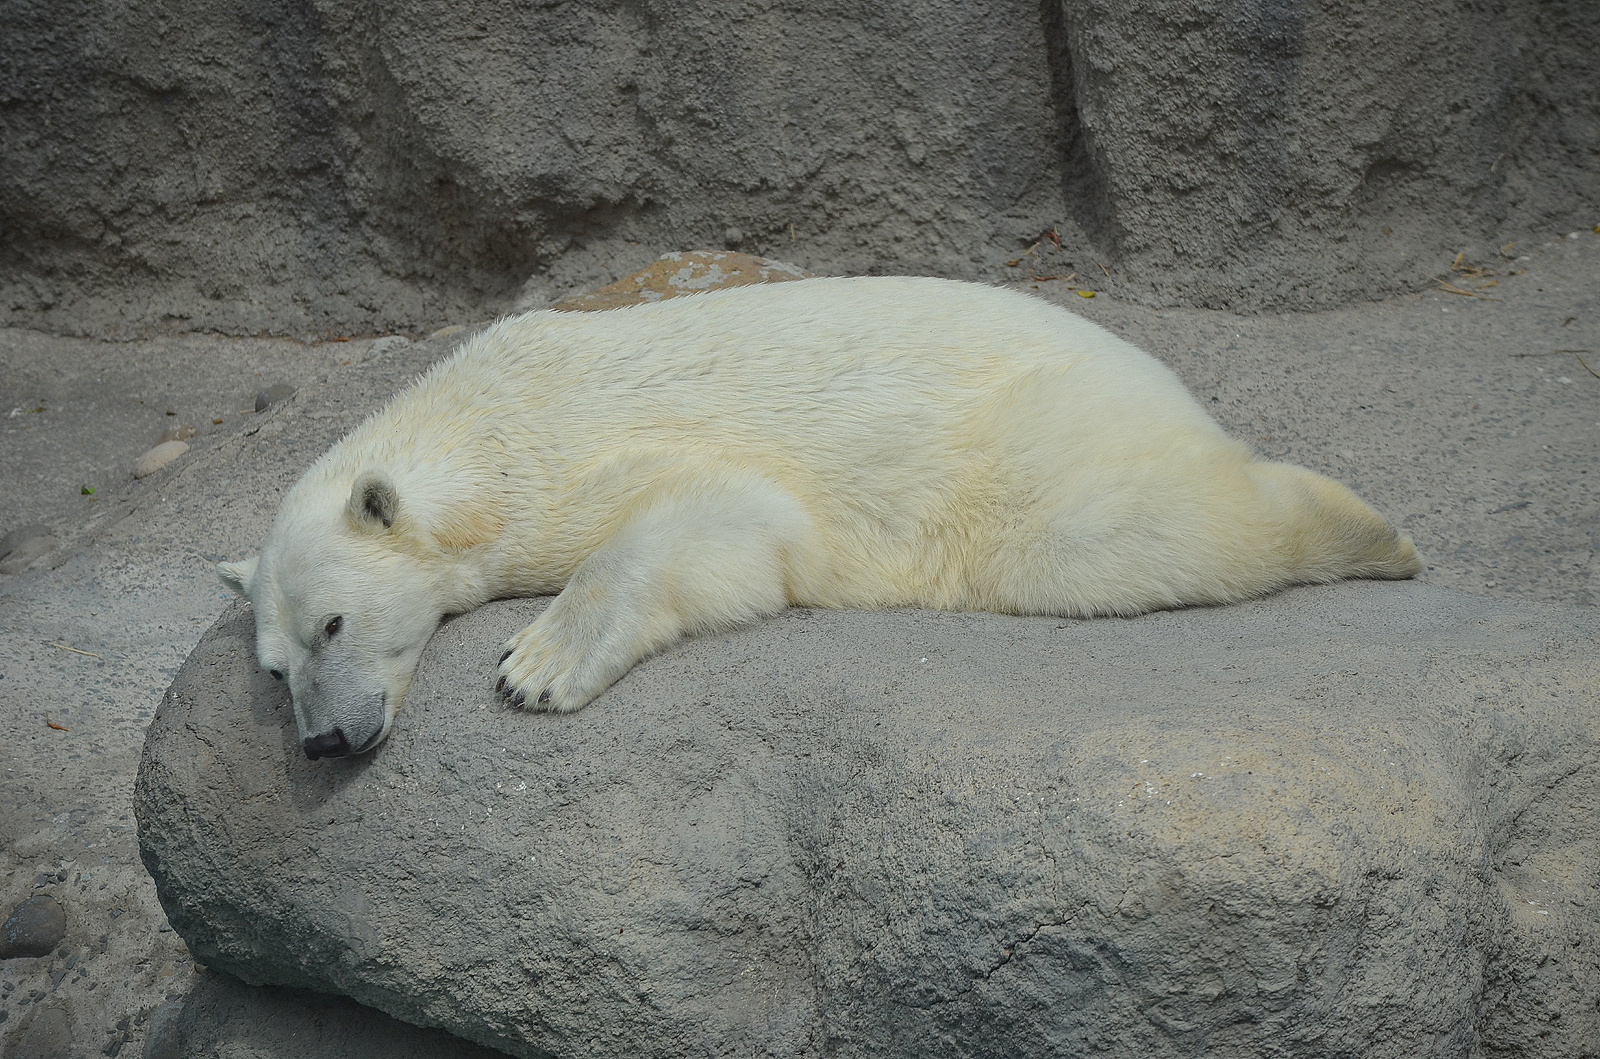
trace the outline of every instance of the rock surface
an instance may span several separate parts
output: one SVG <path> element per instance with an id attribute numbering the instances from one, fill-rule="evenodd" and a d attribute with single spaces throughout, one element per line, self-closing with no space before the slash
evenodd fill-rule
<path id="1" fill-rule="evenodd" d="M 297 392 L 295 387 L 286 383 L 278 383 L 258 392 L 254 399 L 254 412 L 259 413 L 267 411 L 291 397 Z M 384 348 L 393 349 L 392 343 Z"/>
<path id="2" fill-rule="evenodd" d="M 19 1059 L 78 1059 L 79 1054 L 72 1029 L 71 1004 L 58 1002 L 38 1005 L 22 1017 L 7 1050 L 7 1057 L 15 1056 Z"/>
<path id="3" fill-rule="evenodd" d="M 794 265 L 735 252 L 687 251 L 666 253 L 654 264 L 595 291 L 565 298 L 549 307 L 561 311 L 598 311 L 636 304 L 655 302 L 684 295 L 731 287 L 802 279 L 812 275 Z"/>
<path id="4" fill-rule="evenodd" d="M 0 573 L 10 574 L 25 570 L 37 559 L 53 550 L 59 543 L 50 526 L 39 524 L 31 524 L 8 533 L 0 541 Z"/>
<path id="5" fill-rule="evenodd" d="M 190 444 L 181 440 L 169 440 L 156 445 L 141 455 L 134 465 L 133 474 L 135 478 L 143 478 L 155 473 L 185 454 L 190 450 Z"/>
<path id="6" fill-rule="evenodd" d="M 142 851 L 170 920 L 202 962 L 252 982 L 335 991 L 403 1018 L 521 1056 L 1121 1054 L 1457 1055 L 1582 1056 L 1600 1036 L 1599 732 L 1600 618 L 1592 610 L 1500 602 L 1417 584 L 1354 584 L 1297 590 L 1249 605 L 1084 622 L 969 614 L 792 612 L 732 635 L 686 642 L 639 667 L 585 711 L 564 717 L 504 713 L 490 691 L 499 644 L 544 605 L 534 599 L 495 604 L 446 624 L 432 640 L 393 736 L 372 756 L 312 763 L 298 749 L 286 694 L 254 665 L 252 613 L 231 608 L 188 658 L 151 725 L 135 795 Z"/>
<path id="7" fill-rule="evenodd" d="M 1600 8 L 1588 0 L 1339 0 L 1318 4 L 1170 0 L 1134 6 L 1097 0 L 1001 0 L 986 4 L 620 0 L 527 7 L 504 0 L 400 0 L 380 7 L 315 0 L 287 6 L 168 0 L 114 8 L 89 0 L 18 0 L 1 6 L 0 135 L 8 147 L 0 188 L 0 320 L 79 333 L 116 334 L 174 330 L 340 334 L 415 331 L 504 311 L 532 275 L 546 300 L 612 280 L 681 245 L 709 245 L 791 260 L 817 272 L 921 272 L 967 278 L 1026 277 L 1003 266 L 1042 231 L 1056 227 L 1077 270 L 1127 297 L 1227 306 L 1320 305 L 1420 288 L 1461 249 L 1491 250 L 1507 228 L 1592 225 L 1600 186 Z"/>
<path id="8" fill-rule="evenodd" d="M 0 930 L 0 960 L 19 958 L 35 958 L 48 955 L 65 936 L 66 922 L 64 910 L 54 898 L 48 895 L 37 895 L 24 901 L 14 909 Z"/>
<path id="9" fill-rule="evenodd" d="M 180 442 L 187 442 L 197 436 L 199 432 L 197 427 L 191 424 L 180 424 L 163 431 L 158 440 L 158 444 L 175 441 Z"/>
<path id="10" fill-rule="evenodd" d="M 0 559 L 4 559 L 31 540 L 52 535 L 52 529 L 49 525 L 34 523 L 13 529 L 0 538 Z"/>
<path id="11" fill-rule="evenodd" d="M 249 986 L 225 974 L 211 972 L 203 974 L 185 1000 L 171 1002 L 152 1016 L 143 1059 L 504 1059 L 504 1053 L 483 1048 L 439 1030 L 421 1030 L 345 998 L 300 990 Z"/>
<path id="12" fill-rule="evenodd" d="M 1113 0 L 1048 0 L 1042 5 L 1067 153 L 1068 207 L 1114 270 L 1108 286 L 1153 302 L 1246 308 L 1265 304 L 1324 305 L 1417 286 L 1445 270 L 1456 249 L 1493 264 L 1496 229 L 1526 226 L 1536 211 L 1552 208 L 1564 230 L 1600 221 L 1600 5 L 1517 0 L 1486 6 L 1472 0 L 1225 3 L 1215 0 L 1164 0 L 1135 6 Z"/>

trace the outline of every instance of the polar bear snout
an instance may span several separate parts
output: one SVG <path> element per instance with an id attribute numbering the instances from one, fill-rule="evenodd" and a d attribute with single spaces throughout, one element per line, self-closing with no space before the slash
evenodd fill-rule
<path id="1" fill-rule="evenodd" d="M 323 644 L 314 648 L 300 665 L 291 668 L 289 678 L 294 715 L 302 748 L 310 760 L 361 754 L 375 747 L 386 734 L 391 717 L 390 704 L 399 702 L 384 685 L 384 673 L 374 671 L 358 653 Z"/>
<path id="2" fill-rule="evenodd" d="M 314 727 L 307 724 L 300 724 L 301 745 L 307 757 L 312 760 L 362 754 L 374 748 L 383 739 L 388 719 L 385 697 L 380 696 L 373 700 L 341 706 L 330 720 Z"/>
<path id="3" fill-rule="evenodd" d="M 350 746 L 342 728 L 335 728 L 330 732 L 304 739 L 302 745 L 306 756 L 313 761 L 325 757 L 340 757 L 350 755 Z"/>

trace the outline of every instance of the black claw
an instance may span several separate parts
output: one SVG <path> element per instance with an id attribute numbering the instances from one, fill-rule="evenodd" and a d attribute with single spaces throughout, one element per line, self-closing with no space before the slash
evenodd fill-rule
<path id="1" fill-rule="evenodd" d="M 513 708 L 522 708 L 525 704 L 525 698 L 521 692 L 517 692 L 511 699 L 509 705 Z"/>
<path id="2" fill-rule="evenodd" d="M 513 653 L 512 650 L 507 650 L 501 657 L 498 664 L 503 664 L 511 655 Z"/>
<path id="3" fill-rule="evenodd" d="M 549 688 L 545 688 L 538 696 L 537 701 L 540 704 L 549 704 L 551 697 L 551 693 Z"/>
<path id="4" fill-rule="evenodd" d="M 497 681 L 494 688 L 495 692 L 499 693 L 503 692 L 506 686 L 506 678 L 503 674 Z"/>

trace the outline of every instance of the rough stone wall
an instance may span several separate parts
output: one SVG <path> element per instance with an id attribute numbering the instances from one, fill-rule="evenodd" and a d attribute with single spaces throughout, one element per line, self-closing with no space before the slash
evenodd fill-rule
<path id="1" fill-rule="evenodd" d="M 907 272 L 996 279 L 1033 266 L 1094 276 L 1095 286 L 1146 301 L 1238 306 L 1313 305 L 1389 293 L 1423 283 L 1429 261 L 1522 225 L 1592 223 L 1600 197 L 1600 9 L 1586 0 L 1296 3 L 1285 0 L 1170 0 L 1133 9 L 1101 0 L 886 3 L 610 0 L 535 5 L 499 0 L 244 3 L 239 0 L 0 0 L 0 321 L 108 335 L 166 328 L 285 333 L 409 330 L 547 300 L 642 267 L 665 250 L 712 245 L 783 258 L 820 272 Z M 1010 269 L 1005 263 L 1053 226 L 1064 246 Z"/>
<path id="2" fill-rule="evenodd" d="M 1075 219 L 1148 301 L 1248 308 L 1277 303 L 1309 306 L 1372 297 L 1413 286 L 1457 250 L 1484 252 L 1497 233 L 1543 222 L 1600 223 L 1600 6 L 1580 2 L 1450 0 L 1429 4 L 1371 0 L 1168 0 L 1136 5 L 1099 0 L 1058 0 L 1045 6 L 1058 108 L 1079 194 L 1067 196 Z"/>

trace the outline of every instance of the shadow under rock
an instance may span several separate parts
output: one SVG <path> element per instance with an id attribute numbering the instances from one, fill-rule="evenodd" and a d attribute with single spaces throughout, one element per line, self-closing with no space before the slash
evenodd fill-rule
<path id="1" fill-rule="evenodd" d="M 416 1027 L 342 997 L 302 990 L 251 986 L 225 973 L 204 970 L 174 1016 L 153 1019 L 143 1059 L 412 1059 L 506 1059 L 504 1054 L 460 1039 L 442 1030 Z"/>

